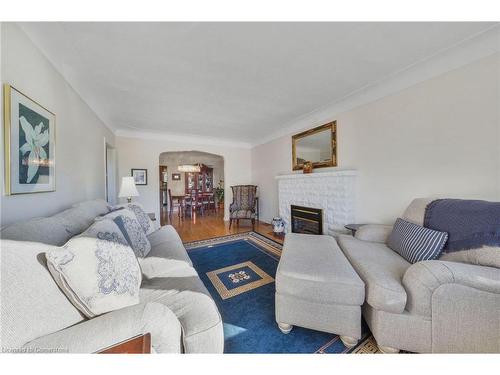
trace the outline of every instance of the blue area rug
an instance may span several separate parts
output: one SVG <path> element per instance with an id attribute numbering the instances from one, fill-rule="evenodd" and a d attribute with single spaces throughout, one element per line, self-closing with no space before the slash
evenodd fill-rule
<path id="1" fill-rule="evenodd" d="M 376 347 L 368 330 L 364 328 L 364 335 L 357 347 L 348 350 L 337 335 L 296 327 L 287 336 L 279 330 L 275 321 L 275 288 L 274 279 L 282 246 L 266 237 L 253 233 L 223 237 L 211 240 L 201 241 L 185 244 L 191 259 L 202 280 L 218 306 L 224 325 L 225 353 L 371 353 L 376 352 Z"/>

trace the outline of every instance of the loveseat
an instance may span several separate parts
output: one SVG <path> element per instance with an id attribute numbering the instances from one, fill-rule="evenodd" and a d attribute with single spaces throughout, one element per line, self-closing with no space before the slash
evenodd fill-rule
<path id="1" fill-rule="evenodd" d="M 223 353 L 223 333 L 221 317 L 216 306 L 194 268 L 177 232 L 170 226 L 161 227 L 148 236 L 152 251 L 144 258 L 139 260 L 142 272 L 139 304 L 110 312 L 88 320 L 77 310 L 60 290 L 47 269 L 44 253 L 48 248 L 65 244 L 70 238 L 83 232 L 91 225 L 96 217 L 110 211 L 107 203 L 101 199 L 78 204 L 51 217 L 33 219 L 9 226 L 0 232 L 1 242 L 1 347 L 4 352 L 60 352 L 93 353 L 142 333 L 151 333 L 153 351 L 163 353 Z"/>
<path id="2" fill-rule="evenodd" d="M 382 352 L 396 352 L 402 349 L 407 351 L 425 353 L 463 352 L 472 353 L 500 352 L 500 268 L 441 260 L 430 260 L 411 264 L 386 245 L 393 226 L 375 225 L 367 225 L 360 228 L 354 236 L 338 235 L 337 242 L 353 267 L 365 284 L 365 302 L 362 308 L 363 315 Z M 419 225 L 423 225 L 425 206 L 431 200 L 415 199 L 407 209 L 401 218 Z"/>

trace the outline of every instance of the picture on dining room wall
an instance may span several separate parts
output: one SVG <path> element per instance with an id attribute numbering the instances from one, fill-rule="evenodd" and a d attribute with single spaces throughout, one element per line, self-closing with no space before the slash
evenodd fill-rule
<path id="1" fill-rule="evenodd" d="M 5 179 L 6 195 L 55 191 L 55 127 L 56 115 L 41 105 L 10 85 L 4 84 L 4 125 L 5 147 Z"/>
<path id="2" fill-rule="evenodd" d="M 181 179 L 181 174 L 179 173 L 172 173 L 172 180 L 175 181 L 180 181 Z"/>
<path id="3" fill-rule="evenodd" d="M 134 179 L 135 184 L 138 185 L 147 185 L 147 169 L 131 169 L 131 175 Z"/>

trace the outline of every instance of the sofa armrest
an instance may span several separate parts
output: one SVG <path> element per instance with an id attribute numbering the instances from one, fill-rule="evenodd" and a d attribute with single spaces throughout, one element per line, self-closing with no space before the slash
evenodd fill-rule
<path id="1" fill-rule="evenodd" d="M 179 321 L 172 311 L 162 304 L 151 302 L 152 303 L 141 304 L 114 311 L 83 322 L 54 333 L 36 339 L 24 345 L 23 350 L 30 352 L 47 352 L 94 353 L 140 334 L 151 333 L 151 340 L 154 351 L 160 353 L 181 353 L 181 327 Z"/>
<path id="2" fill-rule="evenodd" d="M 450 284 L 465 286 L 476 290 L 500 295 L 500 269 L 496 268 L 453 262 L 434 260 L 415 263 L 409 268 L 403 277 L 403 285 L 407 293 L 407 301 L 406 310 L 415 314 L 427 317 L 431 317 L 433 296 L 436 290 L 443 285 Z"/>
<path id="3" fill-rule="evenodd" d="M 370 242 L 386 243 L 389 236 L 392 231 L 393 227 L 394 226 L 375 224 L 369 224 L 361 226 L 356 232 L 355 235 L 357 239 Z"/>

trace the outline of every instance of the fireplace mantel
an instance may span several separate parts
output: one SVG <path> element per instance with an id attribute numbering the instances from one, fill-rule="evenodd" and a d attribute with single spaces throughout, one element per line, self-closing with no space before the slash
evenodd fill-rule
<path id="1" fill-rule="evenodd" d="M 357 176 L 357 170 L 334 170 L 336 171 L 322 172 L 310 173 L 306 174 L 302 173 L 296 173 L 292 174 L 280 175 L 274 177 L 279 180 L 288 179 L 308 179 L 321 178 L 330 177 L 353 176 Z"/>
<path id="2" fill-rule="evenodd" d="M 287 233 L 291 231 L 290 219 L 291 221 L 290 206 L 293 205 L 323 209 L 323 233 L 333 235 L 337 233 L 345 231 L 344 225 L 355 222 L 355 199 L 357 170 L 335 170 L 333 171 L 312 173 L 308 174 L 295 174 L 279 175 L 275 177 L 278 181 L 279 195 L 279 211 L 280 215 L 285 221 Z"/>

